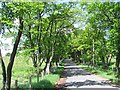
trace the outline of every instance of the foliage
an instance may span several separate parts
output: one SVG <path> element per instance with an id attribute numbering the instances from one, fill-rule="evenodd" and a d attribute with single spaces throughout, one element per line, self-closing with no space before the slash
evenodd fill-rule
<path id="1" fill-rule="evenodd" d="M 13 39 L 13 43 L 16 43 L 17 40 L 21 41 L 16 44 L 13 45 L 13 53 L 11 53 L 10 57 L 13 57 L 9 59 L 13 62 L 10 64 L 12 62 L 9 62 L 8 66 L 12 65 L 11 66 L 11 70 L 14 63 L 14 59 L 16 55 L 16 50 L 17 52 L 17 56 L 22 55 L 20 56 L 31 57 L 26 60 L 25 59 L 21 57 L 20 61 L 31 62 L 29 63 L 35 67 L 30 67 L 25 64 L 21 66 L 25 68 L 24 69 L 22 73 L 22 68 L 17 68 L 16 64 L 17 66 L 21 65 L 18 60 L 15 64 L 13 70 L 13 76 L 14 78 L 14 74 L 19 76 L 20 75 L 21 75 L 27 71 L 29 73 L 25 74 L 25 77 L 34 72 L 35 73 L 41 73 L 44 69 L 45 73 L 49 73 L 50 69 L 59 63 L 65 58 L 71 57 L 77 62 L 78 62 L 89 65 L 92 67 L 101 67 L 104 69 L 109 69 L 112 64 L 113 57 L 114 58 L 116 58 L 115 64 L 114 68 L 116 68 L 115 73 L 116 71 L 119 76 L 120 70 L 120 34 L 120 14 L 119 16 L 120 8 L 120 2 L 103 2 L 87 3 L 65 2 L 58 3 L 54 2 L 18 2 L 12 3 L 2 2 L 0 8 L 2 12 L 1 15 L 1 29 L 0 34 L 2 34 L 4 38 L 8 38 L 12 37 Z M 2 43 L 0 39 L 0 45 L 2 45 L 3 41 Z M 59 74 L 59 71 L 54 72 Z M 61 68 L 60 73 L 62 70 Z M 19 39 L 16 38 L 19 37 Z"/>
<path id="2" fill-rule="evenodd" d="M 114 73 L 116 77 L 116 73 L 117 75 L 119 80 L 120 66 L 120 55 L 119 57 L 120 51 L 120 34 L 119 25 L 118 23 L 120 19 L 118 14 L 120 9 L 119 8 L 120 3 L 118 2 L 98 2 L 94 3 L 90 2 L 92 3 L 80 3 L 80 11 L 83 15 L 82 17 L 86 16 L 86 18 L 87 19 L 83 20 L 83 24 L 85 21 L 86 25 L 81 29 L 82 28 L 74 29 L 76 30 L 72 33 L 71 34 L 71 39 L 69 42 L 70 47 L 72 52 L 70 52 L 72 59 L 79 63 L 87 64 L 87 65 L 95 68 L 96 67 L 102 68 L 104 70 L 108 70 L 110 69 L 112 64 L 112 60 L 114 60 L 115 65 L 113 66 L 114 70 L 112 68 L 111 72 L 115 72 Z M 80 19 L 79 17 L 78 19 Z"/>

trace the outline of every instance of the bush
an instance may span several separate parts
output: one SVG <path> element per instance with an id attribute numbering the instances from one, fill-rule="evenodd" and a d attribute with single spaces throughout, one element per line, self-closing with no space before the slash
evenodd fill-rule
<path id="1" fill-rule="evenodd" d="M 39 88 L 47 88 L 45 89 L 49 88 L 47 89 L 52 88 L 54 88 L 53 84 L 48 80 L 44 79 L 46 80 L 41 80 L 41 81 L 37 83 L 33 83 L 33 86 L 32 86 L 34 89 Z"/>

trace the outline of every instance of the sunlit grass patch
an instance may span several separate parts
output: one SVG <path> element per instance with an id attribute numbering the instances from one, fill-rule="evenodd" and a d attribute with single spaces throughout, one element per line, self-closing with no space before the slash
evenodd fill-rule
<path id="1" fill-rule="evenodd" d="M 44 76 L 43 80 L 40 76 L 40 80 L 41 81 L 37 82 L 37 77 L 32 77 L 32 88 L 49 88 L 47 89 L 52 88 L 54 88 L 55 84 L 59 79 L 60 78 L 60 74 L 52 74 L 51 72 L 51 74 Z M 19 88 L 29 88 L 29 82 L 25 82 L 27 83 L 21 83 L 19 86 Z M 59 71 L 59 70 L 58 69 L 58 71 Z M 61 72 L 62 72 L 62 71 L 61 70 Z"/>
<path id="2" fill-rule="evenodd" d="M 59 78 L 61 76 L 58 74 L 49 74 L 51 75 L 47 75 L 43 78 L 47 80 L 48 80 L 53 84 L 55 84 Z"/>

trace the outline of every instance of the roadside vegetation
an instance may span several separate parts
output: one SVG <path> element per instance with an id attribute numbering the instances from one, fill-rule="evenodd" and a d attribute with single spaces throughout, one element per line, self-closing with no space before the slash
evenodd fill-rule
<path id="1" fill-rule="evenodd" d="M 81 4 L 81 7 L 83 11 L 87 11 L 84 13 L 83 12 L 83 16 L 86 16 L 85 20 L 87 25 L 85 29 L 77 30 L 72 34 L 72 38 L 71 39 L 70 44 L 72 48 L 71 51 L 72 49 L 71 55 L 74 61 L 80 65 L 85 69 L 94 73 L 96 73 L 114 82 L 120 83 L 120 43 L 120 25 L 119 20 L 120 22 L 120 17 L 118 13 L 120 13 L 120 2 L 100 2 L 88 4 L 87 2 Z"/>
<path id="2" fill-rule="evenodd" d="M 15 88 L 15 80 L 18 80 L 18 88 L 22 90 L 23 89 L 30 88 L 29 86 L 30 84 L 29 79 L 31 76 L 32 88 L 42 88 L 40 89 L 44 88 L 48 88 L 49 90 L 49 88 L 53 89 L 54 88 L 57 81 L 59 80 L 60 76 L 62 73 L 64 69 L 64 63 L 62 62 L 60 66 L 56 67 L 53 68 L 50 74 L 43 77 L 41 76 L 42 74 L 39 75 L 39 82 L 37 79 L 38 77 L 37 76 L 36 69 L 33 67 L 31 58 L 29 57 L 17 56 L 14 63 L 15 63 L 13 67 L 12 75 L 12 79 L 11 88 Z M 2 71 L 0 68 L 0 88 L 2 88 Z M 7 65 L 9 58 L 10 57 L 5 56 L 4 59 L 6 63 L 5 64 Z M 41 68 L 43 68 L 45 65 L 45 63 L 44 63 Z"/>

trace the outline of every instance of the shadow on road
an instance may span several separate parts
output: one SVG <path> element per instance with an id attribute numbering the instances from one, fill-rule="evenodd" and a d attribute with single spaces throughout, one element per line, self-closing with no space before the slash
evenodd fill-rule
<path id="1" fill-rule="evenodd" d="M 91 86 L 96 85 L 100 85 L 104 86 L 107 85 L 111 85 L 109 83 L 105 82 L 100 82 L 89 80 L 88 80 L 81 82 L 77 82 L 65 83 L 64 86 L 67 87 L 72 86 L 76 87 L 85 86 L 90 86 L 93 85 Z"/>
<path id="2" fill-rule="evenodd" d="M 78 66 L 73 62 L 70 60 L 65 60 L 64 74 L 64 78 L 66 78 L 66 80 L 63 85 L 63 88 L 58 90 L 119 90 L 119 89 L 111 85 L 110 82 L 106 81 L 107 80 L 101 79 L 102 78 L 95 76 L 97 75 L 90 74 L 90 73 L 85 71 Z"/>
<path id="3" fill-rule="evenodd" d="M 88 73 L 83 71 L 82 69 L 78 69 L 74 67 L 73 68 L 71 67 L 69 68 L 65 68 L 65 72 L 64 70 L 65 74 L 65 77 L 69 77 L 81 75 L 85 76 L 86 75 L 92 75 Z"/>
<path id="4" fill-rule="evenodd" d="M 75 76 L 82 75 L 86 76 L 84 75 L 91 75 L 91 74 L 86 72 L 79 68 L 81 67 L 77 66 L 75 66 L 77 65 L 70 60 L 65 60 L 65 65 L 64 70 L 65 68 L 64 72 L 65 76 L 64 74 L 65 77 L 70 77 Z"/>

